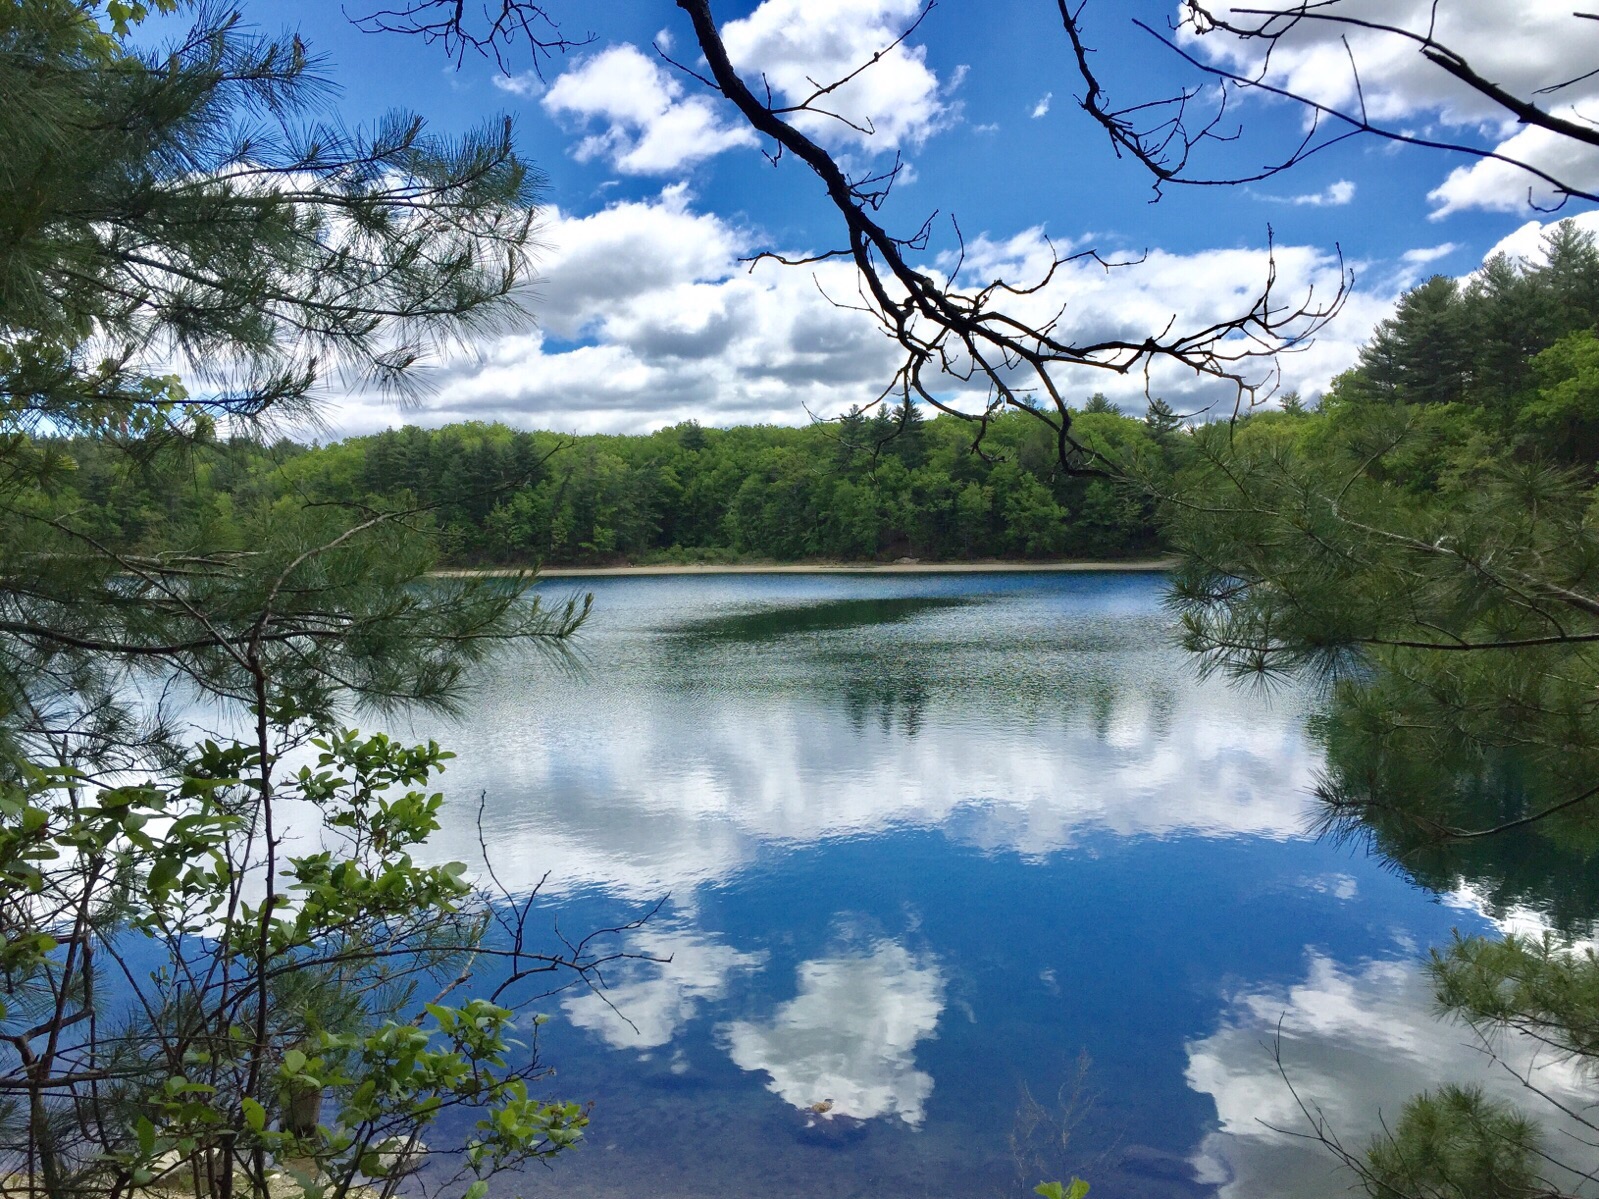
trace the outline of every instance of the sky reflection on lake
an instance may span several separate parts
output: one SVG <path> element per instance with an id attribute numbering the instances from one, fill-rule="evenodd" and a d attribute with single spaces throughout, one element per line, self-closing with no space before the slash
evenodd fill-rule
<path id="1" fill-rule="evenodd" d="M 597 1103 L 586 1149 L 527 1181 L 533 1193 L 688 1196 L 764 1194 L 1022 1196 L 1042 1177 L 1089 1176 L 1096 1196 L 1339 1196 L 1350 1186 L 1325 1155 L 1268 1126 L 1294 1127 L 1295 1112 L 1272 1055 L 1276 1027 L 1293 1077 L 1356 1144 L 1426 1082 L 1493 1073 L 1464 1030 L 1434 1022 L 1417 954 L 1456 927 L 1488 927 L 1458 896 L 1446 907 L 1370 860 L 1305 836 L 1318 754 L 1301 727 L 1311 698 L 1296 689 L 1265 695 L 1197 681 L 1175 643 L 1157 575 L 780 576 L 602 579 L 578 668 L 560 673 L 527 661 L 497 667 L 460 725 L 424 728 L 460 754 L 445 778 L 455 814 L 433 847 L 441 856 L 479 861 L 477 805 L 499 878 L 516 891 L 539 883 L 563 930 L 610 925 L 665 897 L 663 909 L 623 944 L 666 963 L 621 962 L 605 997 L 574 991 L 552 1000 L 541 1044 L 564 1093 Z"/>
<path id="2" fill-rule="evenodd" d="M 449 776 L 453 794 L 485 792 L 501 866 L 526 887 L 548 870 L 553 889 L 593 884 L 645 898 L 728 877 L 751 862 L 763 844 L 878 832 L 900 826 L 942 828 L 960 841 L 1037 856 L 1067 848 L 1088 834 L 1294 837 L 1304 824 L 1304 794 L 1316 762 L 1300 731 L 1299 695 L 1277 695 L 1275 704 L 1190 679 L 1157 603 L 1159 580 L 1148 576 L 956 576 L 871 579 L 812 577 L 603 580 L 577 674 L 549 678 L 534 664 L 501 673 L 479 695 L 468 727 L 445 733 L 462 757 Z M 863 609 L 850 592 L 869 588 L 922 592 Z M 454 857 L 476 856 L 475 832 L 439 841 Z"/>

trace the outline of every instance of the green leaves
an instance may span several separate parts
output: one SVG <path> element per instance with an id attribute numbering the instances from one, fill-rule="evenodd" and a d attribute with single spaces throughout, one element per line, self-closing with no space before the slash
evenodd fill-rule
<path id="1" fill-rule="evenodd" d="M 116 37 L 125 37 L 135 25 L 143 22 L 152 12 L 171 13 L 177 11 L 178 0 L 150 0 L 150 4 L 138 0 L 108 0 L 105 6 L 107 18 Z"/>
<path id="2" fill-rule="evenodd" d="M 241 1112 L 247 1128 L 258 1134 L 264 1132 L 266 1127 L 266 1110 L 256 1099 L 245 1097 L 241 1101 Z"/>
<path id="3" fill-rule="evenodd" d="M 1079 1179 L 1074 1178 L 1068 1187 L 1057 1181 L 1041 1183 L 1034 1188 L 1034 1193 L 1046 1199 L 1085 1199 L 1089 1192 L 1089 1184 Z"/>
<path id="4" fill-rule="evenodd" d="M 508 1036 L 509 1011 L 467 1004 L 418 1028 L 416 997 L 467 976 L 489 916 L 460 864 L 418 866 L 444 800 L 431 786 L 448 753 L 330 727 L 347 702 L 449 704 L 491 645 L 569 636 L 577 607 L 549 613 L 522 599 L 523 586 L 463 581 L 420 588 L 438 548 L 398 512 L 307 503 L 307 490 L 250 485 L 227 436 L 262 416 L 303 416 L 330 371 L 377 391 L 405 392 L 430 346 L 517 312 L 536 195 L 507 120 L 444 138 L 402 113 L 365 132 L 323 120 L 321 71 L 298 37 L 248 29 L 230 8 L 168 0 L 29 0 L 0 20 L 0 228 L 0 663 L 0 967 L 7 975 L 1 1030 L 47 1099 L 17 1117 L 26 1173 L 125 1193 L 152 1180 L 165 1153 L 232 1172 L 289 1149 L 323 1179 L 371 1161 L 397 1129 L 409 1135 L 455 1104 L 523 1102 L 506 1087 L 536 1072 Z M 150 54 L 127 37 L 142 20 L 181 9 L 194 23 L 168 50 Z M 196 722 L 169 718 L 177 704 L 215 705 L 198 722 L 250 728 L 247 739 L 189 742 Z M 80 1120 L 72 1144 L 103 1147 L 105 1158 L 53 1158 L 53 1123 L 64 1112 Z M 511 1158 L 555 1151 L 573 1123 L 551 1117 L 558 1140 L 494 1140 Z M 203 395 L 150 362 L 211 363 Z M 322 757 L 302 772 L 291 767 L 314 734 Z M 515 1130 L 538 1122 L 516 1108 Z"/>
<path id="5" fill-rule="evenodd" d="M 1310 673 L 1333 684 L 1314 726 L 1328 753 L 1318 790 L 1325 831 L 1367 840 L 1420 883 L 1441 891 L 1467 885 L 1492 910 L 1530 906 L 1557 927 L 1586 938 L 1599 905 L 1592 865 L 1599 842 L 1599 725 L 1592 699 L 1599 686 L 1599 384 L 1599 245 L 1569 222 L 1547 238 L 1545 266 L 1494 258 L 1464 286 L 1439 276 L 1407 295 L 1316 413 L 1256 417 L 1195 433 L 1196 460 L 1181 477 L 1171 507 L 1174 540 L 1182 555 L 1171 601 L 1205 667 L 1244 680 Z M 1514 936 L 1459 939 L 1434 955 L 1431 971 L 1441 1007 L 1489 1035 L 1518 1030 L 1584 1064 L 1599 1058 L 1599 970 L 1591 954 Z M 1531 1195 L 1540 1189 L 1536 1139 L 1523 1116 L 1474 1092 L 1444 1086 L 1419 1096 L 1367 1157 L 1366 1188 L 1375 1196 Z"/>

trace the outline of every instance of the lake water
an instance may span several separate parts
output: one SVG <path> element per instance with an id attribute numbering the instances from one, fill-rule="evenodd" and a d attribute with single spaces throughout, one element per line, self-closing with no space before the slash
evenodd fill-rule
<path id="1" fill-rule="evenodd" d="M 454 813 L 435 845 L 442 856 L 478 860 L 477 805 L 499 877 L 514 891 L 545 881 L 540 919 L 570 933 L 615 923 L 662 902 L 624 947 L 670 963 L 626 962 L 609 973 L 606 998 L 576 989 L 546 1000 L 541 1046 L 559 1094 L 595 1103 L 585 1147 L 521 1181 L 528 1194 L 607 1196 L 1026 1196 L 1041 1178 L 1088 1177 L 1096 1197 L 1344 1195 L 1351 1184 L 1326 1154 L 1289 1135 L 1305 1128 L 1275 1061 L 1350 1143 L 1358 1145 L 1415 1090 L 1440 1079 L 1492 1076 L 1466 1030 L 1434 1021 L 1419 959 L 1426 946 L 1491 925 L 1464 894 L 1440 898 L 1415 888 L 1379 862 L 1307 835 L 1319 753 L 1302 728 L 1313 695 L 1291 689 L 1264 694 L 1196 680 L 1162 605 L 1159 574 L 1045 574 L 661 577 L 593 580 L 596 605 L 572 669 L 519 662 L 496 667 L 460 724 L 420 726 L 459 753 L 445 778 Z M 578 581 L 545 583 L 555 597 Z"/>

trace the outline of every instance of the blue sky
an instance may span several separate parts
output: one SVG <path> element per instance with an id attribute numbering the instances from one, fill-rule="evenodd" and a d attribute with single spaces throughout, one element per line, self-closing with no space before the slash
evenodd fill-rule
<path id="1" fill-rule="evenodd" d="M 260 26 L 294 28 L 327 58 L 344 116 L 357 123 L 401 106 L 443 129 L 461 129 L 503 112 L 514 116 L 521 150 L 549 179 L 532 323 L 441 362 L 432 394 L 406 410 L 376 397 L 329 395 L 324 414 L 331 431 L 351 434 L 390 424 L 475 419 L 580 431 L 642 431 L 692 416 L 703 423 L 800 422 L 871 399 L 891 376 L 896 358 L 869 321 L 825 301 L 854 290 L 849 268 L 745 270 L 738 258 L 759 250 L 816 251 L 836 244 L 840 220 L 801 163 L 769 164 L 731 106 L 655 56 L 652 40 L 695 59 L 686 17 L 668 0 L 551 5 L 565 33 L 594 35 L 590 45 L 539 64 L 513 50 L 508 75 L 470 54 L 459 68 L 417 38 L 360 32 L 345 18 L 361 1 L 279 0 L 246 8 Z M 1346 365 L 1400 290 L 1437 270 L 1464 277 L 1496 246 L 1533 254 L 1544 214 L 1526 206 L 1526 181 L 1511 172 L 1371 140 L 1347 142 L 1266 183 L 1230 188 L 1173 188 L 1156 204 L 1143 168 L 1116 156 L 1074 99 L 1083 90 L 1050 0 L 941 0 L 904 48 L 868 70 L 839 102 L 877 128 L 869 140 L 835 124 L 830 148 L 861 166 L 902 153 L 911 170 L 885 208 L 885 224 L 909 232 L 936 209 L 942 215 L 924 264 L 948 264 L 948 214 L 958 217 L 976 270 L 1018 280 L 1048 261 L 1046 243 L 1150 257 L 1143 267 L 1107 274 L 1093 267 L 1067 273 L 1051 298 L 1076 334 L 1154 332 L 1169 319 L 1207 320 L 1235 306 L 1262 281 L 1268 225 L 1274 230 L 1285 283 L 1333 285 L 1338 247 L 1356 274 L 1356 291 L 1313 349 L 1283 363 L 1284 383 L 1313 395 Z M 888 40 L 917 9 L 913 0 L 748 0 L 715 6 L 737 61 L 758 65 L 780 86 L 854 62 Z M 1526 89 L 1583 71 L 1588 23 L 1572 26 L 1568 3 L 1443 0 L 1440 28 L 1495 78 Z M 1457 91 L 1404 46 L 1355 40 L 1368 106 L 1404 128 L 1509 142 L 1587 179 L 1596 164 L 1564 147 L 1539 145 Z M 1121 103 L 1164 96 L 1197 77 L 1177 56 L 1131 25 L 1134 16 L 1163 28 L 1176 16 L 1176 4 L 1092 0 L 1082 17 L 1103 83 Z M 1257 167 L 1297 140 L 1304 115 L 1289 105 L 1252 100 L 1236 110 L 1244 135 L 1214 165 Z M 1278 68 L 1297 86 L 1334 101 L 1349 96 L 1347 53 L 1335 42 L 1308 36 L 1285 49 Z M 1073 393 L 1103 390 L 1131 409 L 1142 409 L 1144 383 L 1083 375 L 1066 380 Z M 1157 376 L 1152 387 L 1189 410 L 1217 397 L 1189 377 Z M 1420 0 L 1344 0 L 1394 19 L 1422 19 Z M 1246 50 L 1212 35 L 1194 44 L 1202 57 L 1237 61 Z"/>

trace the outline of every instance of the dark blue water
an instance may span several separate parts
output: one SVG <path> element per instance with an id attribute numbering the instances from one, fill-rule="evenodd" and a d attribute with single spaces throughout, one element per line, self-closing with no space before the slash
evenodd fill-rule
<path id="1" fill-rule="evenodd" d="M 1042 1178 L 1086 1176 L 1096 1196 L 1343 1195 L 1351 1183 L 1325 1154 L 1295 1139 L 1297 1109 L 1274 1060 L 1356 1145 L 1412 1092 L 1441 1078 L 1493 1077 L 1467 1031 L 1435 1022 L 1418 956 L 1451 931 L 1490 928 L 1466 891 L 1441 898 L 1415 889 L 1378 862 L 1306 835 L 1318 754 L 1302 726 L 1317 697 L 1291 688 L 1266 695 L 1198 681 L 1175 641 L 1158 574 L 873 575 L 597 579 L 595 614 L 573 665 L 526 660 L 497 667 L 460 725 L 427 728 L 460 754 L 446 777 L 454 814 L 436 846 L 444 857 L 478 860 L 477 802 L 498 875 L 515 892 L 543 881 L 541 917 L 571 932 L 617 923 L 662 900 L 658 914 L 621 944 L 666 962 L 619 962 L 604 998 L 578 989 L 548 998 L 540 1055 L 558 1070 L 551 1091 L 595 1103 L 585 1147 L 521 1181 L 526 1192 L 594 1196 L 1023 1196 Z"/>

